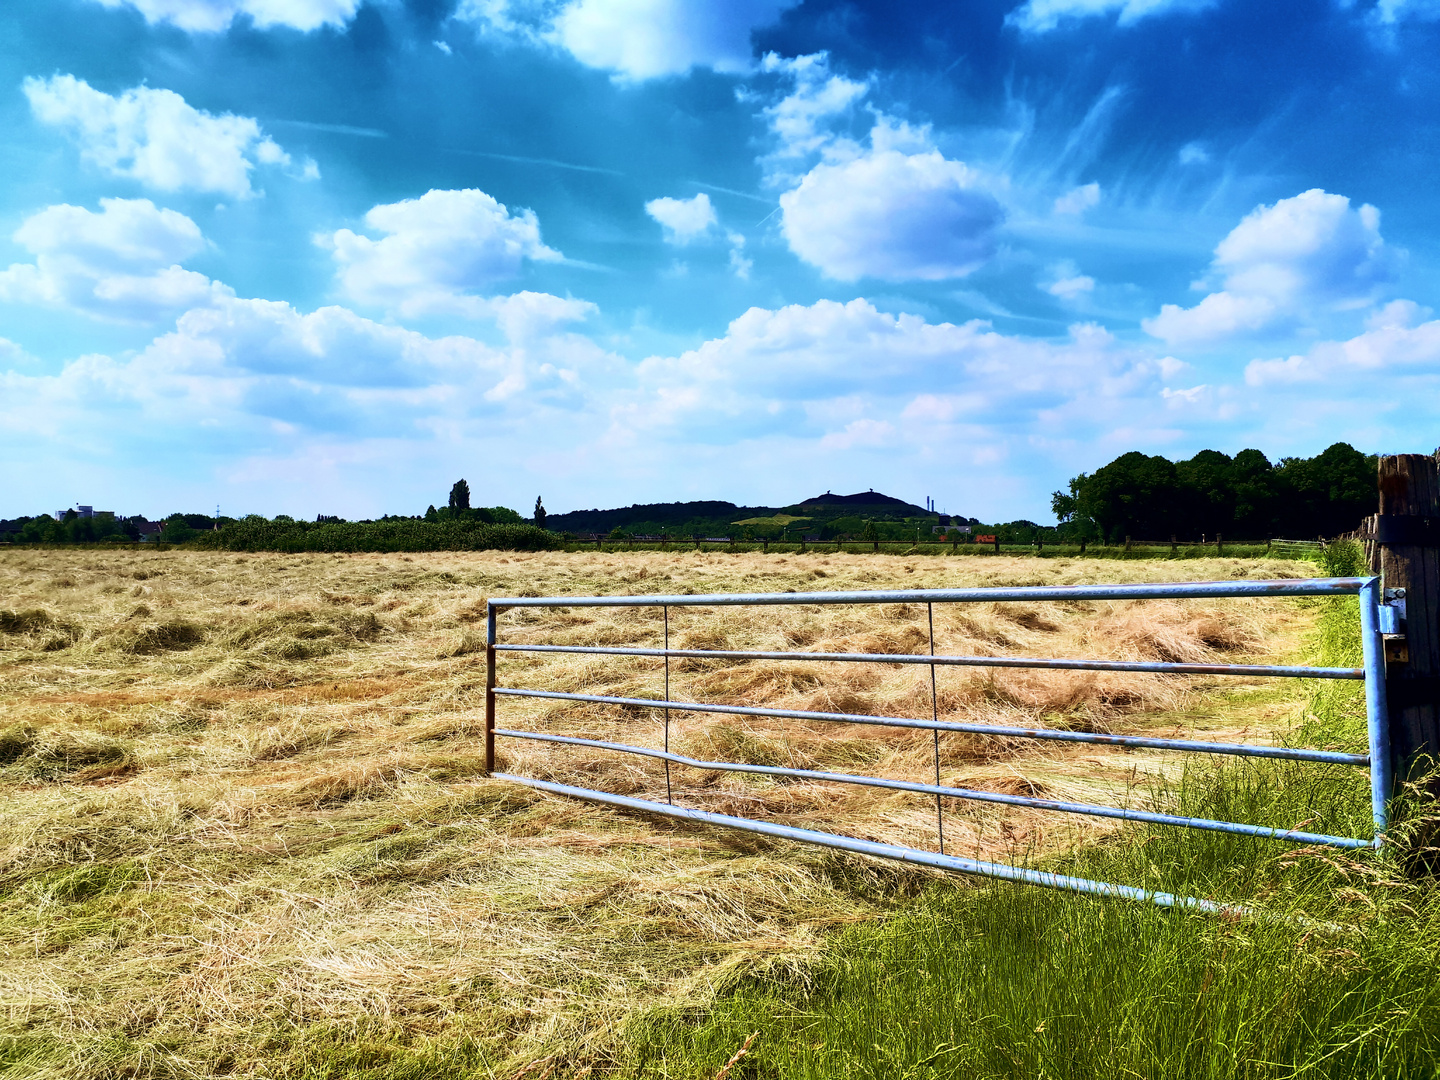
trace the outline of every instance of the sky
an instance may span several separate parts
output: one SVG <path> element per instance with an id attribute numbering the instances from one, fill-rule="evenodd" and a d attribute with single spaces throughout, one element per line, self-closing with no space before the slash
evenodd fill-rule
<path id="1" fill-rule="evenodd" d="M 1440 440 L 1440 0 L 916 0 L 7 0 L 0 24 L 0 517 L 84 504 L 154 517 L 178 511 L 367 517 L 421 512 L 466 477 L 475 504 L 565 510 L 701 498 L 763 506 L 870 488 L 983 520 L 1050 520 L 1049 493 L 1131 449 L 1180 459 L 1207 448 L 1307 457 L 1340 440 L 1368 452 L 1431 452 Z"/>

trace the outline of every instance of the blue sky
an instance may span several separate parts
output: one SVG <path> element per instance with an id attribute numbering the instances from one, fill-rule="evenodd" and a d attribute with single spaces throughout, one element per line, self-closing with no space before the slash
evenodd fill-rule
<path id="1" fill-rule="evenodd" d="M 695 497 L 782 504 L 821 491 L 873 488 L 987 520 L 1048 519 L 1048 493 L 1130 449 L 1186 457 L 1203 448 L 1310 456 L 1339 439 L 1371 452 L 1431 451 L 1440 440 L 1440 4 L 1433 0 L 1022 0 L 926 3 L 754 0 L 17 0 L 0 8 L 0 516 L 81 503 L 154 516 L 180 509 L 356 516 L 419 512 L 464 475 L 479 503 L 563 510 Z"/>

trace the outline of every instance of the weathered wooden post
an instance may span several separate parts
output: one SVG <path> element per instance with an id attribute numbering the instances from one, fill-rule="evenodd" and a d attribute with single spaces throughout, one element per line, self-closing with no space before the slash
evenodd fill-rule
<path id="1" fill-rule="evenodd" d="M 1223 555 L 1223 534 L 1217 532 L 1216 537 L 1217 551 L 1217 555 Z"/>
<path id="2" fill-rule="evenodd" d="M 1424 767 L 1432 769 L 1440 755 L 1440 474 L 1440 452 L 1432 456 L 1413 454 L 1386 456 L 1379 458 L 1379 515 L 1372 519 L 1373 550 L 1378 553 L 1378 567 L 1386 590 L 1405 589 L 1404 650 L 1387 649 L 1386 693 L 1395 776 L 1399 779 L 1415 776 L 1421 754 L 1433 759 Z"/>

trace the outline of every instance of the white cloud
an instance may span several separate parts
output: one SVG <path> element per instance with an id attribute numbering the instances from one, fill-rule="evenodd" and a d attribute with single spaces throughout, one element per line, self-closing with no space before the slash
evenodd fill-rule
<path id="1" fill-rule="evenodd" d="M 1432 21 L 1440 19 L 1440 0 L 1379 0 L 1371 12 L 1371 18 L 1382 25 L 1389 26 L 1410 19 L 1422 21 Z"/>
<path id="2" fill-rule="evenodd" d="M 742 234 L 734 231 L 727 231 L 727 241 L 730 245 L 729 258 L 729 265 L 736 277 L 742 280 L 748 280 L 754 261 L 744 256 L 743 252 L 746 240 Z"/>
<path id="3" fill-rule="evenodd" d="M 801 0 L 461 0 L 454 15 L 480 29 L 538 46 L 560 47 L 584 65 L 611 72 L 617 81 L 633 82 L 684 74 L 696 67 L 727 73 L 742 73 L 755 69 L 751 31 L 775 23 L 783 12 L 797 5 Z"/>
<path id="4" fill-rule="evenodd" d="M 465 336 L 435 338 L 364 318 L 342 307 L 325 307 L 305 315 L 284 302 L 227 297 L 181 315 L 174 331 L 162 335 L 130 359 L 84 356 L 50 377 L 0 372 L 0 429 L 9 440 L 26 433 L 95 427 L 95 402 L 103 401 L 107 428 L 119 417 L 146 422 L 124 430 L 189 443 L 192 452 L 209 443 L 244 445 L 246 454 L 277 446 L 298 446 L 312 439 L 430 441 L 442 434 L 558 408 L 572 414 L 579 405 L 587 375 L 613 367 L 614 359 L 587 339 L 546 333 L 567 301 L 524 293 L 499 306 L 513 343 L 498 348 Z"/>
<path id="5" fill-rule="evenodd" d="M 1179 163 L 1183 165 L 1204 164 L 1210 161 L 1211 155 L 1200 143 L 1190 142 L 1181 147 L 1177 155 Z"/>
<path id="6" fill-rule="evenodd" d="M 831 436 L 831 447 L 853 447 L 886 439 L 913 448 L 936 425 L 979 425 L 995 440 L 1012 430 L 1070 431 L 1086 438 L 1102 437 L 1108 423 L 1159 403 L 1161 365 L 1142 350 L 1120 344 L 1104 330 L 1088 323 L 1074 326 L 1069 341 L 1057 343 L 998 334 L 986 322 L 932 323 L 916 315 L 883 313 L 864 299 L 843 304 L 827 300 L 773 310 L 754 307 L 731 323 L 725 335 L 675 357 L 651 357 L 639 365 L 637 391 L 614 414 L 614 431 L 632 437 L 639 431 L 681 437 L 690 442 L 719 439 L 732 443 L 777 432 Z"/>
<path id="7" fill-rule="evenodd" d="M 1172 344 L 1214 341 L 1294 322 L 1315 313 L 1365 307 L 1392 278 L 1395 258 L 1379 233 L 1380 211 L 1368 204 L 1353 209 L 1347 197 L 1313 189 L 1250 212 L 1216 248 L 1211 273 L 1224 285 L 1190 309 L 1167 303 L 1156 317 L 1142 321 L 1147 332 Z"/>
<path id="8" fill-rule="evenodd" d="M 113 176 L 127 176 L 162 192 L 186 190 L 211 192 L 239 199 L 254 196 L 250 173 L 260 164 L 294 171 L 291 157 L 262 131 L 256 119 L 228 114 L 217 116 L 189 106 L 181 96 L 169 90 L 135 87 L 115 98 L 70 75 L 59 75 L 46 80 L 27 78 L 22 85 L 36 119 L 67 131 L 78 143 L 82 156 Z M 319 174 L 314 162 L 307 159 L 297 171 L 300 179 L 315 179 Z"/>
<path id="9" fill-rule="evenodd" d="M 962 162 L 947 158 L 934 146 L 929 125 L 915 126 L 875 110 L 867 146 L 834 130 L 867 91 L 867 85 L 831 74 L 826 53 L 783 60 L 768 54 L 762 67 L 790 82 L 790 92 L 762 110 L 774 139 L 774 149 L 760 160 L 771 186 L 790 188 L 780 196 L 782 233 L 794 253 L 828 277 L 849 282 L 868 276 L 890 281 L 941 280 L 968 275 L 991 257 L 1004 212 L 985 178 Z"/>
<path id="10" fill-rule="evenodd" d="M 0 300 L 60 306 L 102 318 L 143 323 L 230 295 L 230 289 L 178 264 L 204 250 L 202 232 L 192 219 L 169 209 L 160 209 L 148 200 L 103 199 L 100 213 L 67 204 L 52 206 L 28 218 L 14 234 L 14 240 L 36 256 L 34 264 L 16 263 L 0 273 Z"/>
<path id="11" fill-rule="evenodd" d="M 587 66 L 613 71 L 621 78 L 636 80 L 682 74 L 697 66 L 724 72 L 744 72 L 754 67 L 751 30 L 774 23 L 782 12 L 794 6 L 799 0 L 573 0 L 555 19 L 549 36 Z"/>
<path id="12" fill-rule="evenodd" d="M 1096 284 L 1093 277 L 1080 274 L 1073 263 L 1063 263 L 1054 268 L 1054 279 L 1045 287 L 1045 291 L 1063 301 L 1072 302 L 1092 293 Z"/>
<path id="13" fill-rule="evenodd" d="M 848 161 L 819 164 L 806 175 L 798 187 L 781 195 L 782 231 L 794 253 L 829 277 L 848 282 L 869 276 L 891 281 L 940 280 L 968 275 L 989 259 L 995 248 L 994 232 L 1005 216 L 999 202 L 982 187 L 979 176 L 963 163 L 947 159 L 937 150 L 914 153 L 874 148 Z"/>
<path id="14" fill-rule="evenodd" d="M 225 30 L 240 15 L 248 15 L 259 29 L 281 26 L 308 31 L 327 25 L 341 27 L 353 17 L 360 0 L 98 0 L 105 6 L 111 8 L 127 6 L 139 11 L 149 23 L 170 23 L 186 31 L 215 33 Z"/>
<path id="15" fill-rule="evenodd" d="M 28 366 L 34 362 L 34 358 L 18 344 L 6 338 L 0 337 L 0 371 L 13 369 L 17 367 Z"/>
<path id="16" fill-rule="evenodd" d="M 801 157 L 820 151 L 835 141 L 835 135 L 825 125 L 837 118 L 845 116 L 868 91 L 868 84 L 830 73 L 828 54 L 824 52 L 783 59 L 772 53 L 765 56 L 761 69 L 768 73 L 779 73 L 792 81 L 791 92 L 763 110 L 763 114 L 779 145 L 766 163 L 772 168 L 784 159 Z"/>
<path id="17" fill-rule="evenodd" d="M 1054 212 L 1058 214 L 1078 216 L 1099 204 L 1101 192 L 1099 184 L 1094 182 L 1077 187 L 1056 199 L 1054 203 Z"/>
<path id="18" fill-rule="evenodd" d="M 1120 26 L 1129 25 L 1146 17 L 1174 11 L 1192 12 L 1211 6 L 1216 0 L 1028 0 L 1013 11 L 1006 18 L 1007 24 L 1016 26 L 1025 31 L 1038 33 L 1053 30 L 1063 22 L 1093 17 L 1117 15 Z"/>
<path id="19" fill-rule="evenodd" d="M 847 424 L 842 431 L 828 433 L 820 439 L 820 448 L 827 451 L 846 450 L 857 448 L 883 448 L 895 443 L 896 427 L 887 421 L 881 421 L 865 418 L 861 418 Z"/>
<path id="20" fill-rule="evenodd" d="M 719 222 L 707 193 L 701 193 L 687 200 L 664 197 L 645 202 L 646 213 L 663 227 L 666 243 L 683 246 L 705 235 Z"/>
<path id="21" fill-rule="evenodd" d="M 513 213 L 489 195 L 476 189 L 436 190 L 415 199 L 374 206 L 365 216 L 366 227 L 383 235 L 378 241 L 344 228 L 316 240 L 333 253 L 340 282 L 345 294 L 358 302 L 381 306 L 411 315 L 432 312 L 483 314 L 487 309 L 476 293 L 519 274 L 526 261 L 557 261 L 563 257 L 541 241 L 538 219 L 531 209 Z"/>
<path id="22" fill-rule="evenodd" d="M 1252 360 L 1245 370 L 1246 384 L 1256 387 L 1314 383 L 1324 392 L 1332 395 L 1337 387 L 1354 387 L 1353 393 L 1345 395 L 1348 400 L 1364 395 L 1363 387 L 1377 388 L 1386 385 L 1386 380 L 1409 376 L 1421 376 L 1433 387 L 1440 383 L 1440 320 L 1409 324 L 1423 310 L 1407 301 L 1399 301 L 1384 309 L 1391 317 L 1378 319 L 1371 328 L 1350 340 L 1318 342 L 1308 352 L 1282 359 Z"/>

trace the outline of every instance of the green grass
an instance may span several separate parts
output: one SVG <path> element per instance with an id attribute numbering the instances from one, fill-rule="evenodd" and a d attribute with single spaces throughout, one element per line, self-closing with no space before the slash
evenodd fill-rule
<path id="1" fill-rule="evenodd" d="M 714 1076 L 753 1033 L 751 1047 L 727 1074 L 733 1078 L 907 1077 L 1124 1078 L 1440 1077 L 1440 891 L 1432 880 L 1404 875 L 1406 855 L 1433 820 L 1433 805 L 1413 793 L 1401 800 L 1391 848 L 1357 854 L 1177 829 L 1135 828 L 1065 858 L 1050 868 L 1080 875 L 1250 904 L 1265 917 L 1222 918 L 1014 885 L 943 881 L 903 915 L 842 933 L 818 962 L 787 982 L 751 980 L 702 1012 L 653 1010 L 631 1025 L 632 1075 L 681 1078 Z M 1364 771 L 1243 759 L 1192 766 L 1164 795 L 1184 813 L 1368 836 L 1368 781 Z M 1357 748 L 1365 744 L 1361 684 L 1328 683 L 1312 691 L 1296 742 Z M 1315 646 L 1322 663 L 1349 663 L 1358 650 L 1353 599 L 1324 600 Z M 1354 572 L 1352 551 L 1329 555 L 1331 573 Z"/>

